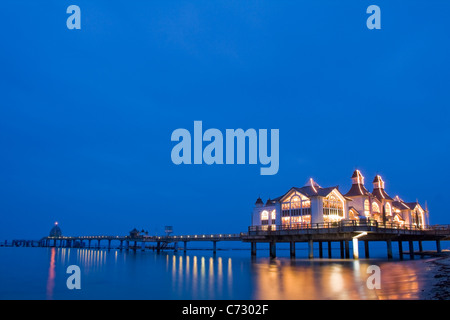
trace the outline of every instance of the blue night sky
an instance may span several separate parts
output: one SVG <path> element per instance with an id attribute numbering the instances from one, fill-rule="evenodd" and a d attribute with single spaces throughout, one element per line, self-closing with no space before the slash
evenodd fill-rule
<path id="1" fill-rule="evenodd" d="M 165 225 L 173 225 L 176 234 L 246 232 L 255 200 L 260 195 L 264 201 L 282 194 L 293 186 L 302 187 L 311 176 L 323 187 L 338 185 L 344 194 L 350 188 L 352 171 L 357 168 L 365 175 L 367 188 L 371 191 L 373 177 L 380 173 L 386 181 L 386 190 L 391 197 L 398 195 L 406 201 L 428 202 L 431 223 L 450 223 L 446 203 L 449 183 L 450 29 L 448 21 L 450 2 L 442 0 L 423 1 L 232 1 L 89 1 L 81 0 L 29 1 L 5 0 L 0 9 L 0 240 L 19 238 L 39 238 L 46 235 L 56 220 L 66 235 L 125 234 L 134 227 L 161 234 Z M 174 165 L 171 161 L 171 132 L 179 127 L 193 131 L 194 120 L 202 120 L 204 129 L 280 129 L 280 169 L 276 176 L 260 176 L 260 165 Z M 368 30 L 366 8 L 373 3 L 381 7 L 382 30 Z M 74 3 L 81 8 L 81 30 L 68 30 L 66 8 Z"/>

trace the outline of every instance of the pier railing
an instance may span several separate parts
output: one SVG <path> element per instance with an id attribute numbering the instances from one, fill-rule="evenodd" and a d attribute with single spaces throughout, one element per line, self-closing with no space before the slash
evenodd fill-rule
<path id="1" fill-rule="evenodd" d="M 374 220 L 367 220 L 365 221 L 346 221 L 310 224 L 311 223 L 297 223 L 281 225 L 250 226 L 248 230 L 250 235 L 281 234 L 285 231 L 291 233 L 296 231 L 301 232 L 306 232 L 311 231 L 315 233 L 333 233 L 359 231 L 385 232 L 388 231 L 401 231 L 404 233 L 421 233 L 431 235 L 450 235 L 450 225 L 421 226 L 400 224 L 401 223 L 391 222 L 381 223 Z"/>

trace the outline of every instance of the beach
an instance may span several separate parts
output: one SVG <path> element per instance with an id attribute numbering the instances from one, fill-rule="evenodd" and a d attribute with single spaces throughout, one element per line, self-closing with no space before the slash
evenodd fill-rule
<path id="1" fill-rule="evenodd" d="M 427 285 L 425 286 L 421 295 L 421 299 L 426 300 L 446 300 L 450 299 L 450 251 L 444 251 L 440 257 L 429 259 L 423 261 L 424 265 L 424 270 L 428 273 L 427 280 Z"/>

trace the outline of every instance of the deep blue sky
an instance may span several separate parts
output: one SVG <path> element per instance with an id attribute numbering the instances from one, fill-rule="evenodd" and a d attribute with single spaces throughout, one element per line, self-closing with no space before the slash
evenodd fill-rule
<path id="1" fill-rule="evenodd" d="M 302 186 L 310 176 L 324 187 L 339 184 L 343 193 L 349 189 L 351 172 L 357 167 L 365 174 L 368 190 L 375 174 L 382 174 L 390 196 L 400 195 L 405 201 L 428 201 L 432 223 L 450 223 L 446 202 L 449 182 L 450 28 L 448 21 L 450 2 L 442 0 L 424 1 L 156 1 L 26 1 L 8 0 L 2 2 L 0 13 L 0 240 L 16 238 L 38 238 L 47 234 L 54 221 L 59 221 L 65 235 L 124 234 L 134 227 L 162 233 L 164 225 L 173 225 L 176 233 L 237 232 L 246 230 L 255 200 L 260 195 L 265 200 L 282 194 L 293 186 Z M 259 166 L 175 166 L 170 159 L 172 131 L 178 128 L 193 129 L 193 120 L 202 120 L 205 129 L 266 128 L 280 129 L 280 170 L 276 176 L 259 176 Z M 380 5 L 382 12 L 382 30 L 366 29 L 366 8 L 372 4 Z M 82 13 L 82 30 L 68 30 L 66 8 L 72 4 L 80 5 Z"/>

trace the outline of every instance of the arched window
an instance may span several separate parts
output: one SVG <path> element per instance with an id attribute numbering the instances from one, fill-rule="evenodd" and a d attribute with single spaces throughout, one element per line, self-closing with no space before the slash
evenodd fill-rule
<path id="1" fill-rule="evenodd" d="M 386 216 L 391 216 L 392 214 L 391 207 L 390 203 L 386 203 L 385 208 Z"/>
<path id="2" fill-rule="evenodd" d="M 421 210 L 420 210 L 416 208 L 414 211 L 413 215 L 415 216 L 413 220 L 414 221 L 415 219 L 415 223 L 418 227 L 422 227 L 423 223 L 423 216 Z"/>
<path id="3" fill-rule="evenodd" d="M 301 207 L 301 201 L 299 196 L 293 196 L 291 199 L 291 209 L 297 209 Z"/>
<path id="4" fill-rule="evenodd" d="M 269 212 L 266 210 L 264 210 L 261 214 L 261 220 L 268 220 L 269 218 Z"/>
<path id="5" fill-rule="evenodd" d="M 372 211 L 375 215 L 375 213 L 380 213 L 380 209 L 378 204 L 375 202 L 373 202 L 372 205 Z"/>
<path id="6" fill-rule="evenodd" d="M 364 202 L 364 213 L 366 217 L 370 216 L 370 205 L 369 200 L 366 199 Z"/>
<path id="7" fill-rule="evenodd" d="M 327 197 L 323 200 L 323 210 L 324 220 L 325 222 L 336 221 L 342 219 L 344 216 L 344 203 L 340 198 L 336 196 L 332 193 Z"/>
<path id="8" fill-rule="evenodd" d="M 310 220 L 311 211 L 310 206 L 310 199 L 303 195 L 294 191 L 289 198 L 281 204 L 281 223 L 284 225 L 290 225 L 299 223 L 303 223 Z M 272 212 L 271 215 L 272 224 L 275 224 L 276 212 Z"/>

